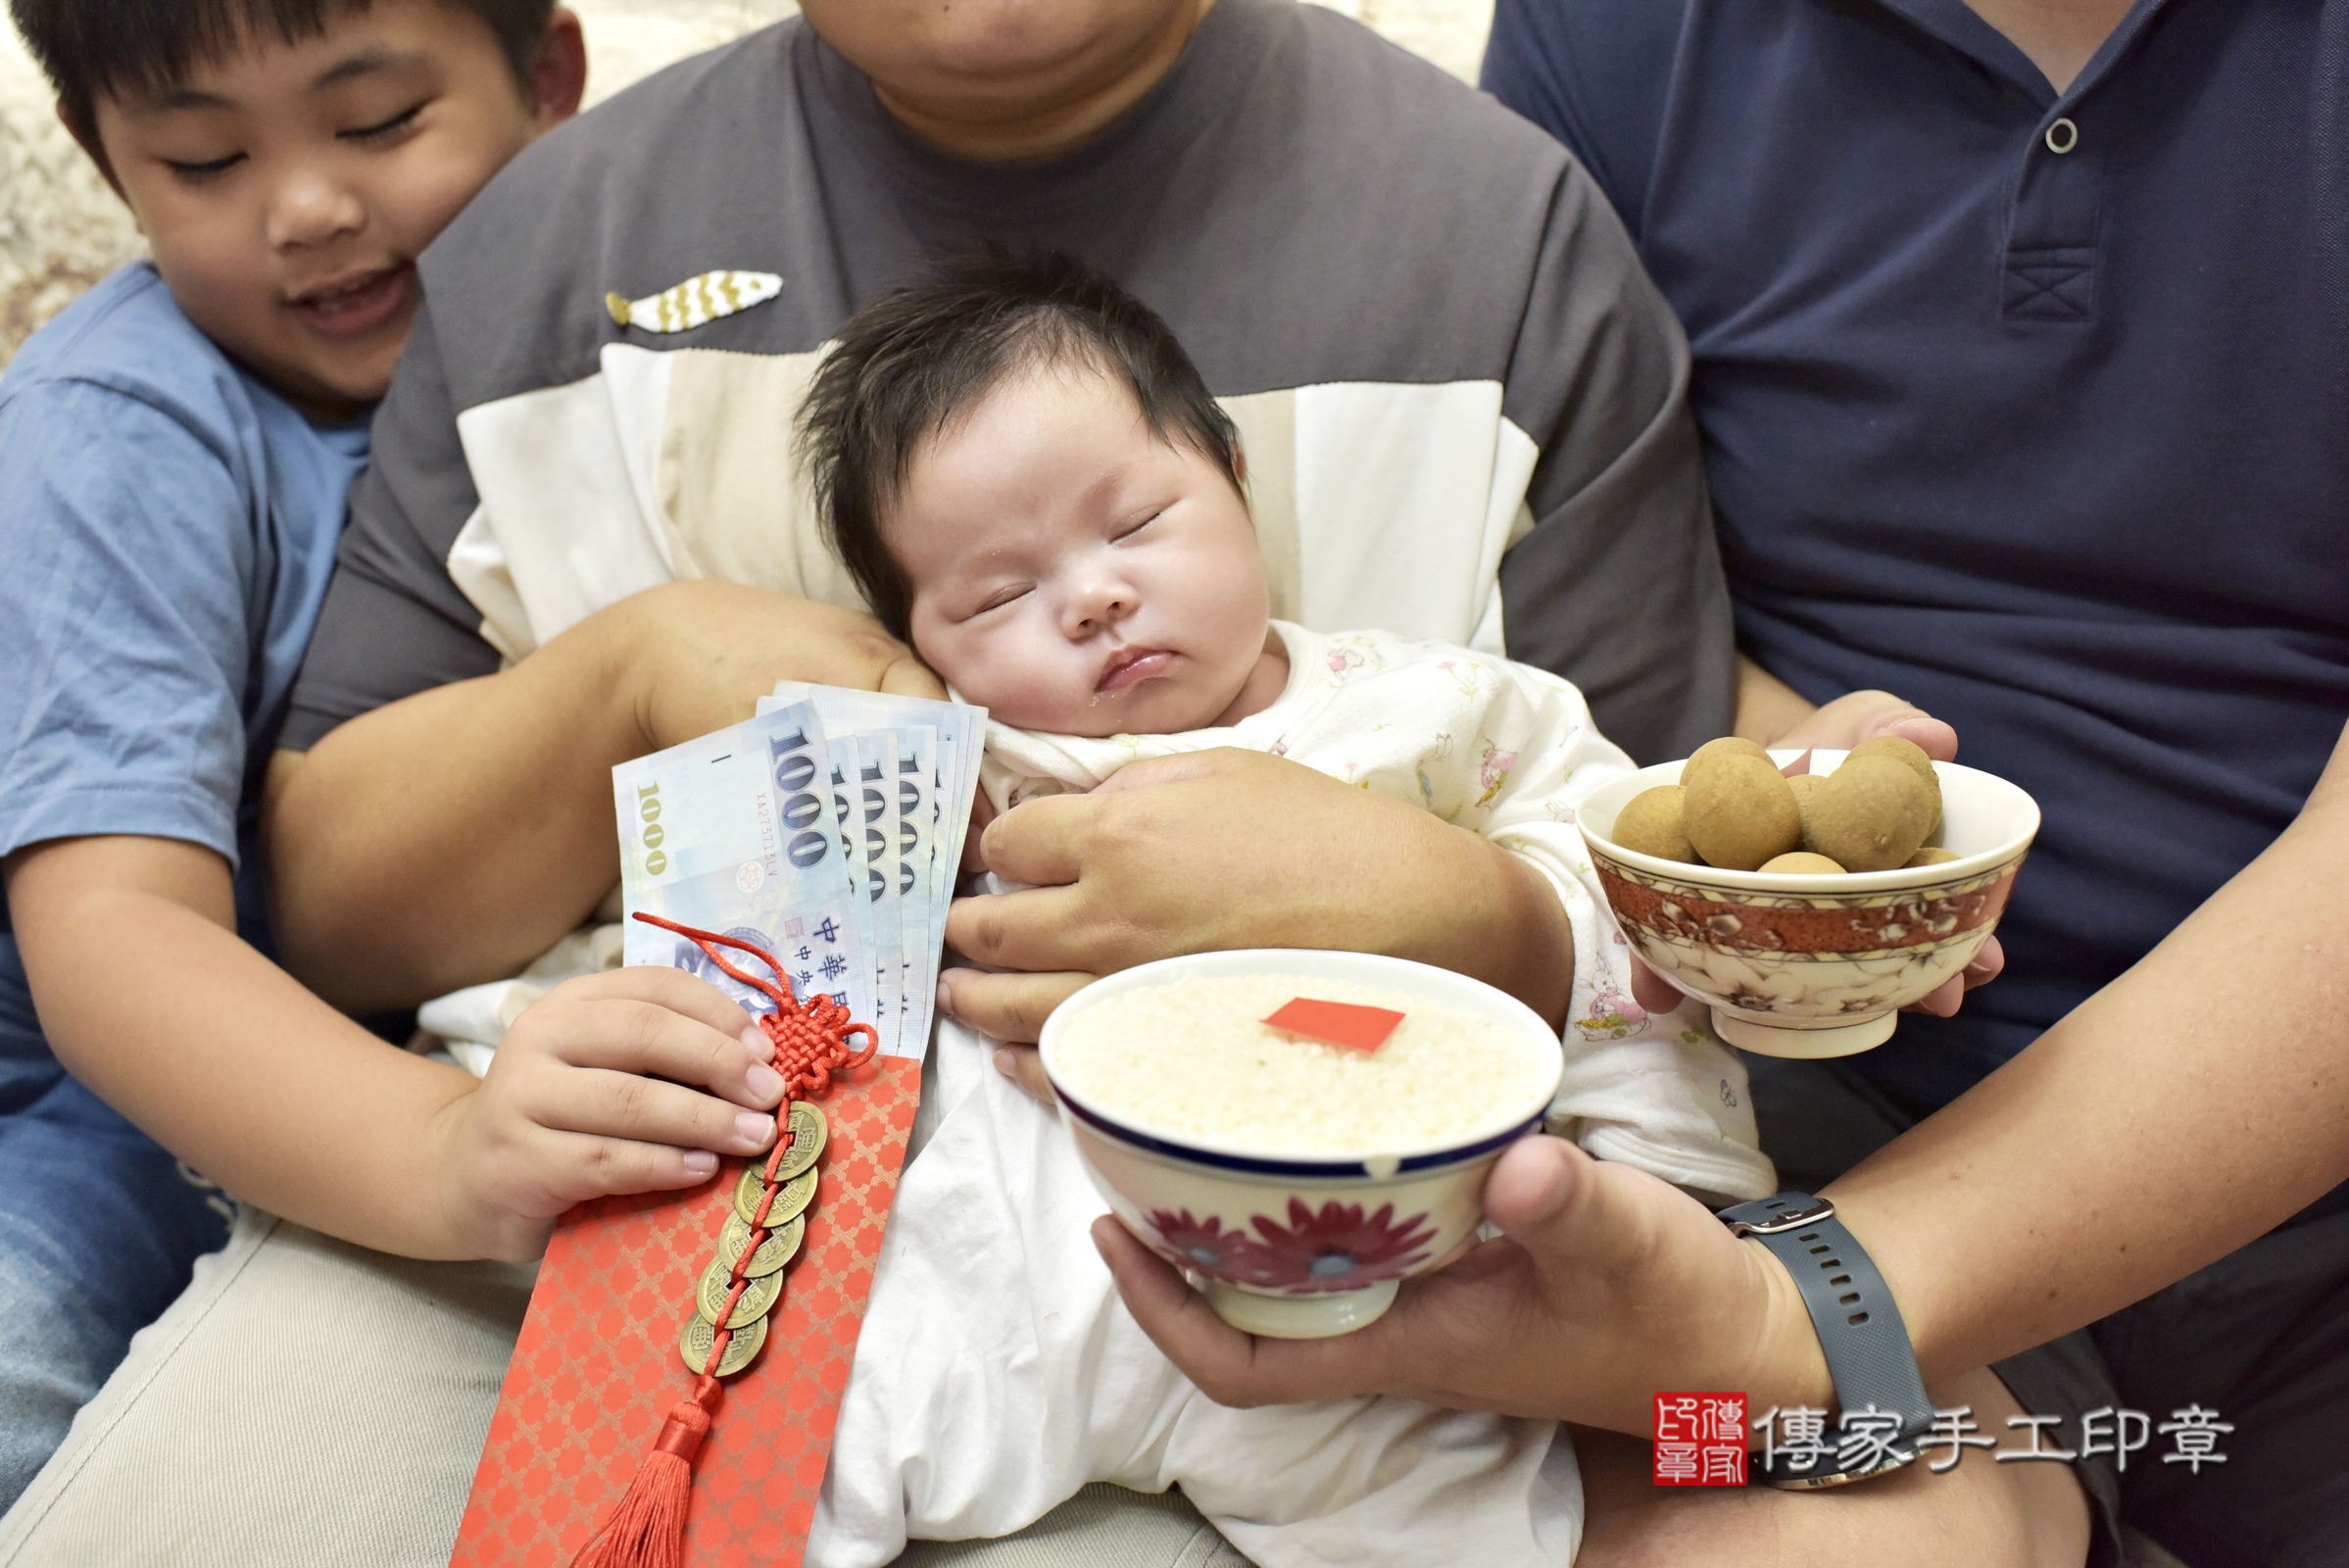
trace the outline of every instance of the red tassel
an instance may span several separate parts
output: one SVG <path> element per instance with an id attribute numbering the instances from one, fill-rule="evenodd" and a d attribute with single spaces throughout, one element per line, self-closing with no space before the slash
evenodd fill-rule
<path id="1" fill-rule="evenodd" d="M 674 1404 L 657 1442 L 607 1526 L 589 1541 L 573 1560 L 573 1568 L 683 1568 L 684 1535 L 692 1483 L 691 1462 L 711 1425 L 711 1414 L 722 1397 L 722 1387 L 714 1377 L 697 1377 L 692 1400 Z"/>

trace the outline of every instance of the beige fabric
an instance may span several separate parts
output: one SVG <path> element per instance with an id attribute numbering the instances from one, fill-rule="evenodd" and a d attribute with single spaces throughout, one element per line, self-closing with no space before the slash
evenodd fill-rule
<path id="1" fill-rule="evenodd" d="M 405 1568 L 445 1564 L 530 1288 L 531 1270 L 491 1264 L 427 1264 L 368 1252 L 247 1208 L 222 1252 L 201 1260 L 187 1293 L 135 1340 L 122 1366 L 76 1419 L 67 1442 L 0 1524 L 0 1568 L 310 1568 L 325 1563 Z M 920 1545 L 902 1560 L 918 1568 L 1246 1568 L 1244 1560 L 1178 1495 L 1150 1497 L 1096 1487 L 1026 1532 L 1001 1542 Z"/>
<path id="2" fill-rule="evenodd" d="M 1090 1485 L 1034 1526 L 999 1540 L 958 1543 L 915 1543 L 899 1558 L 897 1568 L 1116 1568 L 1120 1565 L 1161 1565 L 1165 1568 L 1248 1568 L 1248 1562 L 1177 1491 L 1151 1496 L 1104 1484 Z"/>

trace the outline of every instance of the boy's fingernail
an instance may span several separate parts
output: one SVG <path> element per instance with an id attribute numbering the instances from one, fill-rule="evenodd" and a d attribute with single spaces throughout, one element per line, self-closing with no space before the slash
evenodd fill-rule
<path id="1" fill-rule="evenodd" d="M 952 989 L 948 982 L 942 977 L 938 982 L 935 995 L 936 1004 L 941 1011 L 951 1017 L 954 1015 Z"/>
<path id="2" fill-rule="evenodd" d="M 1003 1075 L 1017 1082 L 1018 1076 L 1016 1059 L 1008 1047 L 996 1052 L 992 1059 L 995 1067 Z"/>
<path id="3" fill-rule="evenodd" d="M 714 1172 L 718 1163 L 717 1155 L 708 1151 L 688 1151 L 684 1156 L 684 1164 L 689 1174 L 699 1177 L 707 1177 Z"/>
<path id="4" fill-rule="evenodd" d="M 745 1143 L 761 1147 L 772 1134 L 775 1126 L 773 1117 L 759 1112 L 744 1111 L 737 1113 L 736 1124 L 738 1137 Z"/>
<path id="5" fill-rule="evenodd" d="M 759 1028 L 752 1027 L 743 1031 L 740 1037 L 743 1042 L 752 1052 L 755 1058 L 762 1062 L 771 1060 L 774 1051 L 774 1044 Z"/>
<path id="6" fill-rule="evenodd" d="M 756 1099 L 766 1099 L 780 1093 L 783 1083 L 781 1075 L 763 1063 L 753 1064 L 746 1074 L 746 1086 Z"/>

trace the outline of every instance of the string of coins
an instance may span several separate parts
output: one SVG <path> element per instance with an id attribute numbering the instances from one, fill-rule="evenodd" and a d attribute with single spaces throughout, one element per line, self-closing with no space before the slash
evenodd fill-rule
<path id="1" fill-rule="evenodd" d="M 816 1164 L 828 1139 L 828 1122 L 809 1098 L 827 1093 L 834 1073 L 862 1066 L 877 1054 L 878 1033 L 826 995 L 800 1000 L 774 956 L 754 944 L 638 911 L 633 918 L 692 940 L 725 975 L 770 999 L 775 1009 L 757 1020 L 775 1048 L 770 1066 L 785 1080 L 780 1135 L 769 1155 L 744 1169 L 712 1261 L 698 1278 L 695 1308 L 678 1341 L 681 1359 L 695 1376 L 691 1400 L 674 1406 L 641 1473 L 612 1520 L 574 1558 L 575 1566 L 673 1560 L 692 1462 L 722 1397 L 721 1379 L 740 1373 L 758 1356 L 767 1338 L 769 1314 L 781 1299 L 786 1269 L 800 1250 L 819 1179 Z M 733 949 L 764 963 L 781 985 L 748 973 L 728 961 L 718 949 Z M 863 1035 L 861 1052 L 850 1048 L 850 1037 Z"/>

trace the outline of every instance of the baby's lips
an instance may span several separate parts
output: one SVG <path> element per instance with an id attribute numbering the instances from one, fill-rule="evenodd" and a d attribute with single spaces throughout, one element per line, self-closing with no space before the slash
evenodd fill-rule
<path id="1" fill-rule="evenodd" d="M 1168 650 L 1150 648 L 1124 651 L 1110 661 L 1097 685 L 1097 695 L 1114 695 L 1163 672 L 1172 662 L 1174 655 Z"/>

